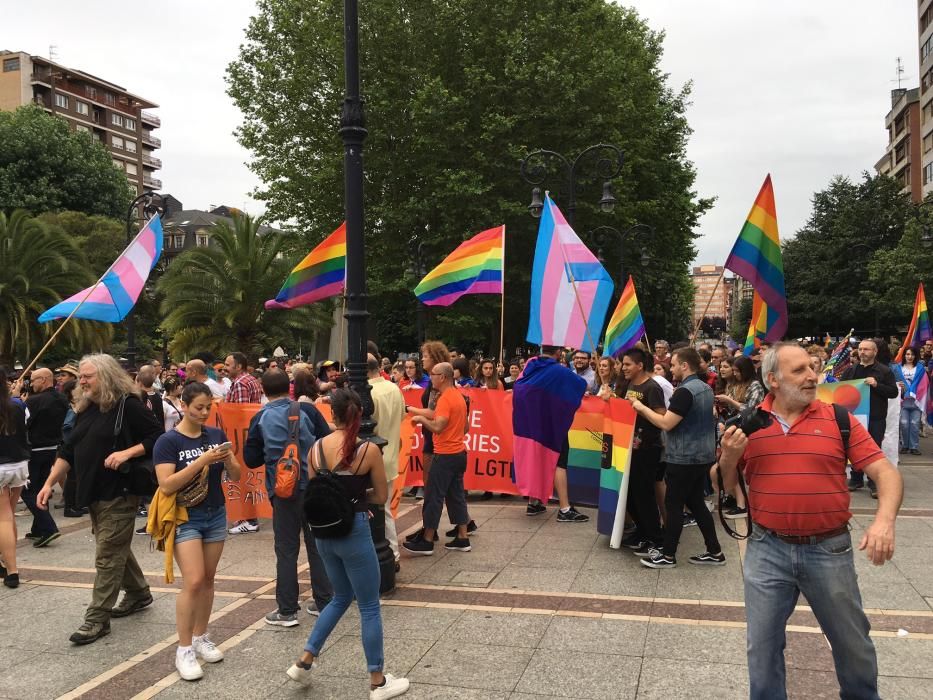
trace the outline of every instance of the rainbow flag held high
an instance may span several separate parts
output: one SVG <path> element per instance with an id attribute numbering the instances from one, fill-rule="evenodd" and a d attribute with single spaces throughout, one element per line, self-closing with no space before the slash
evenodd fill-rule
<path id="1" fill-rule="evenodd" d="M 59 318 L 66 318 L 74 312 L 73 318 L 114 323 L 122 321 L 134 306 L 152 270 L 158 261 L 162 251 L 163 235 L 161 220 L 158 214 L 150 219 L 95 285 L 79 292 L 42 313 L 37 320 L 42 323 Z"/>
<path id="2" fill-rule="evenodd" d="M 746 356 L 751 355 L 755 348 L 760 347 L 762 341 L 766 341 L 768 329 L 772 327 L 777 320 L 777 315 L 764 301 L 756 290 L 753 295 L 753 305 L 751 318 L 743 352 Z"/>
<path id="3" fill-rule="evenodd" d="M 413 292 L 423 304 L 436 306 L 449 306 L 466 294 L 503 294 L 503 276 L 505 225 L 482 232 L 465 241 L 424 277 Z"/>
<path id="4" fill-rule="evenodd" d="M 265 302 L 265 309 L 292 309 L 341 294 L 344 288 L 346 273 L 346 222 L 344 222 L 306 256 L 290 273 L 276 297 Z"/>
<path id="5" fill-rule="evenodd" d="M 769 174 L 765 180 L 726 262 L 725 267 L 747 280 L 754 288 L 768 308 L 767 318 L 774 321 L 764 329 L 762 340 L 769 341 L 781 340 L 787 329 L 788 319 L 782 256 L 779 238 L 773 189 Z"/>
<path id="6" fill-rule="evenodd" d="M 906 348 L 914 346 L 933 338 L 933 331 L 931 325 L 922 281 L 918 286 L 913 313 L 904 342 L 899 350 L 895 362 L 901 363 Z"/>
<path id="7" fill-rule="evenodd" d="M 604 354 L 615 357 L 637 344 L 645 334 L 645 325 L 640 310 L 633 279 L 630 275 L 616 308 L 610 320 L 606 331 L 604 345 Z"/>
<path id="8" fill-rule="evenodd" d="M 614 286 L 609 274 L 583 243 L 550 197 L 546 195 L 538 232 L 532 270 L 530 315 L 526 340 L 532 344 L 571 347 L 593 352 L 608 309 Z"/>

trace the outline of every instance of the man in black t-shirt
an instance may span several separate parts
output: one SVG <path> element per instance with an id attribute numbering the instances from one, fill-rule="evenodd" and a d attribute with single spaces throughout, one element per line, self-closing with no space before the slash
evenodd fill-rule
<path id="1" fill-rule="evenodd" d="M 655 494 L 656 475 L 660 464 L 662 451 L 661 430 L 639 414 L 635 422 L 630 476 L 627 501 L 627 508 L 637 526 L 637 531 L 622 542 L 624 546 L 634 551 L 637 556 L 647 557 L 663 545 L 663 537 Z M 647 370 L 649 358 L 645 352 L 637 348 L 631 348 L 624 353 L 622 363 L 622 373 L 626 383 L 617 394 L 632 402 L 638 401 L 659 415 L 666 413 L 663 391 Z"/>

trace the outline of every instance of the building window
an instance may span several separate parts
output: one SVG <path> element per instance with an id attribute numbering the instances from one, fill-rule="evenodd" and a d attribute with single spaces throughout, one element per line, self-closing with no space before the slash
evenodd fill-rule
<path id="1" fill-rule="evenodd" d="M 197 247 L 207 247 L 209 244 L 209 236 L 206 234 L 202 234 L 200 233 L 196 235 L 196 243 Z"/>
<path id="2" fill-rule="evenodd" d="M 77 132 L 90 134 L 91 131 L 90 128 L 84 125 L 80 124 L 76 124 L 75 128 Z"/>
<path id="3" fill-rule="evenodd" d="M 174 247 L 178 249 L 183 248 L 185 243 L 185 234 L 175 234 L 173 238 L 174 238 Z"/>
<path id="4" fill-rule="evenodd" d="M 137 153 L 137 144 L 135 140 L 131 139 L 125 139 L 125 150 L 130 153 Z"/>
<path id="5" fill-rule="evenodd" d="M 113 125 L 119 126 L 123 126 L 123 118 L 120 114 L 113 113 L 111 116 L 111 121 Z"/>
<path id="6" fill-rule="evenodd" d="M 135 131 L 136 127 L 136 123 L 134 119 L 127 117 L 124 124 L 125 128 L 129 130 Z"/>
<path id="7" fill-rule="evenodd" d="M 62 94 L 56 93 L 55 96 L 55 102 L 56 106 L 64 109 L 68 109 L 69 105 L 69 100 L 67 96 Z"/>
<path id="8" fill-rule="evenodd" d="M 92 99 L 97 99 L 97 91 L 94 87 L 86 85 L 85 88 L 85 93 L 88 98 Z"/>
<path id="9" fill-rule="evenodd" d="M 116 104 L 116 100 L 115 96 L 111 93 L 107 92 L 109 93 L 106 93 L 105 98 L 106 104 L 111 105 L 111 106 Z"/>
<path id="10" fill-rule="evenodd" d="M 122 138 L 117 136 L 112 136 L 111 144 L 113 148 L 122 150 L 124 146 L 124 142 Z"/>
<path id="11" fill-rule="evenodd" d="M 125 168 L 126 172 L 131 175 L 136 175 L 138 172 L 136 163 L 126 163 Z"/>
<path id="12" fill-rule="evenodd" d="M 89 108 L 88 104 L 79 100 L 76 100 L 75 110 L 79 114 L 87 116 L 89 113 Z"/>
<path id="13" fill-rule="evenodd" d="M 123 170 L 123 162 L 119 160 L 115 159 L 113 159 L 113 163 L 115 167 L 121 170 Z"/>
<path id="14" fill-rule="evenodd" d="M 926 164 L 923 169 L 923 184 L 925 185 L 930 184 L 933 180 L 933 162 Z"/>
<path id="15" fill-rule="evenodd" d="M 20 60 L 18 56 L 14 58 L 3 59 L 2 72 L 15 72 L 20 70 Z"/>

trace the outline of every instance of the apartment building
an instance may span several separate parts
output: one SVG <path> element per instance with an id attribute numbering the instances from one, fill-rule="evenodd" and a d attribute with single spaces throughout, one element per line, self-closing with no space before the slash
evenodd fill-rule
<path id="1" fill-rule="evenodd" d="M 697 324 L 704 318 L 721 318 L 725 323 L 731 317 L 733 278 L 720 278 L 723 274 L 723 267 L 718 265 L 700 265 L 692 268 L 691 278 L 694 288 L 693 324 Z"/>
<path id="2" fill-rule="evenodd" d="M 133 94 L 124 88 L 92 75 L 60 65 L 50 60 L 23 52 L 0 50 L 0 110 L 13 110 L 25 104 L 36 103 L 50 113 L 65 119 L 73 129 L 99 141 L 110 152 L 115 166 L 125 173 L 128 180 L 137 193 L 161 189 L 162 183 L 155 175 L 162 165 L 155 153 L 161 146 L 161 140 L 152 133 L 161 126 L 160 118 L 149 110 L 159 107 L 156 103 Z"/>
<path id="3" fill-rule="evenodd" d="M 875 168 L 878 173 L 890 176 L 900 183 L 902 192 L 911 196 L 912 201 L 918 203 L 922 200 L 924 187 L 930 179 L 924 171 L 922 176 L 921 131 L 920 88 L 909 89 L 899 88 L 891 91 L 891 109 L 885 117 L 885 126 L 888 132 L 888 142 L 884 156 L 876 163 Z M 933 174 L 933 162 L 929 173 Z M 933 119 L 929 125 L 933 129 Z M 933 135 L 929 138 L 933 145 Z"/>
<path id="4" fill-rule="evenodd" d="M 922 198 L 933 190 L 933 0 L 918 0 L 918 36 L 920 84 L 919 95 L 921 146 Z"/>

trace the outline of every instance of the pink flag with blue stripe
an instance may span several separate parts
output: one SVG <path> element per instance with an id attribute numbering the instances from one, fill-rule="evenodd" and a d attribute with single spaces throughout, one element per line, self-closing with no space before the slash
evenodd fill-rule
<path id="1" fill-rule="evenodd" d="M 94 287 L 86 288 L 44 312 L 38 320 L 43 323 L 54 319 L 67 317 L 77 308 L 74 318 L 114 323 L 122 321 L 134 306 L 152 270 L 155 266 L 162 252 L 163 233 L 160 217 L 156 214 L 141 230 Z"/>
<path id="2" fill-rule="evenodd" d="M 594 345 L 599 338 L 614 288 L 613 283 L 608 273 L 575 233 L 551 198 L 546 195 L 537 238 L 531 281 L 531 307 L 527 340 L 531 343 L 596 351 Z"/>

